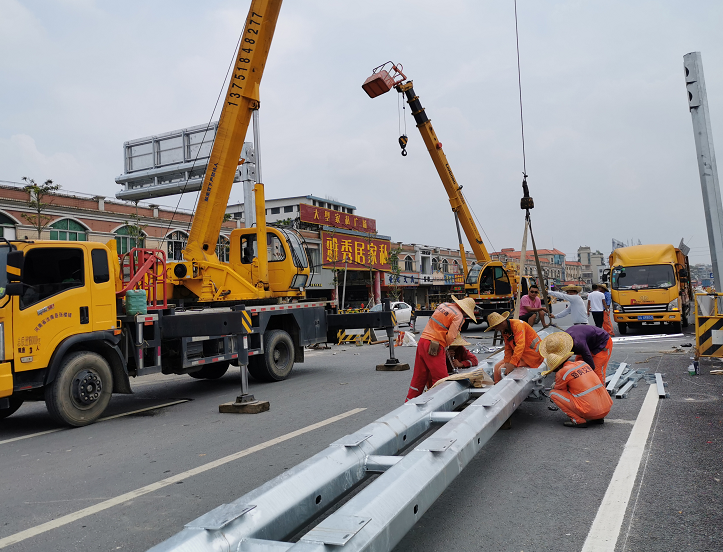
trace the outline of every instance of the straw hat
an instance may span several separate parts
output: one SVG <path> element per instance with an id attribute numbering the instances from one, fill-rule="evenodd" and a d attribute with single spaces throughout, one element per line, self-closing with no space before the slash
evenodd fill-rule
<path id="1" fill-rule="evenodd" d="M 600 291 L 600 289 L 606 292 L 609 291 L 606 285 L 602 284 L 598 284 L 598 288 Z"/>
<path id="2" fill-rule="evenodd" d="M 574 291 L 578 292 L 578 293 L 582 291 L 582 287 L 581 286 L 573 285 L 569 285 L 561 288 L 564 291 Z"/>
<path id="3" fill-rule="evenodd" d="M 467 341 L 460 335 L 459 334 L 449 346 L 452 347 L 463 346 L 467 346 L 471 345 L 471 343 Z"/>
<path id="4" fill-rule="evenodd" d="M 487 316 L 488 328 L 484 331 L 486 332 L 494 330 L 495 327 L 505 321 L 509 317 L 510 313 L 508 311 L 501 314 L 494 312 Z"/>
<path id="5" fill-rule="evenodd" d="M 476 323 L 477 321 L 475 316 L 474 311 L 476 305 L 474 299 L 470 297 L 466 297 L 460 300 L 453 296 L 452 297 L 453 301 Z"/>
<path id="6" fill-rule="evenodd" d="M 573 345 L 573 339 L 567 332 L 556 332 L 549 335 L 542 340 L 539 347 L 539 354 L 544 357 L 548 368 L 548 370 L 541 372 L 543 376 L 554 371 L 561 366 L 569 357 L 573 355 L 572 349 Z"/>

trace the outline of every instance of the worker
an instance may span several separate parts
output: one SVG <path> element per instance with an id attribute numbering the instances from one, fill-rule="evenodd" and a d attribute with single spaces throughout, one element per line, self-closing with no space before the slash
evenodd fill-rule
<path id="1" fill-rule="evenodd" d="M 437 307 L 427 323 L 418 342 L 413 373 L 406 401 L 419 396 L 424 390 L 425 385 L 432 386 L 437 380 L 447 377 L 445 348 L 449 346 L 460 333 L 460 329 L 466 315 L 476 324 L 476 318 L 474 314 L 475 300 L 469 297 L 459 300 L 453 296 L 454 303 L 442 303 Z"/>
<path id="2" fill-rule="evenodd" d="M 602 284 L 598 284 L 598 290 L 604 294 L 607 307 L 604 313 L 603 325 L 603 329 L 611 336 L 609 337 L 614 337 L 615 335 L 613 327 L 610 316 L 611 311 L 612 307 L 612 299 L 611 294 L 608 289 L 606 285 Z"/>
<path id="3" fill-rule="evenodd" d="M 519 319 L 526 322 L 533 327 L 538 320 L 542 320 L 543 326 L 544 328 L 544 315 L 548 310 L 542 306 L 539 296 L 539 289 L 537 285 L 533 284 L 529 288 L 527 295 L 522 296 L 520 303 L 520 310 Z"/>
<path id="4" fill-rule="evenodd" d="M 574 285 L 563 286 L 562 290 L 566 292 L 565 294 L 550 290 L 548 294 L 569 303 L 564 310 L 555 315 L 549 314 L 550 318 L 559 319 L 571 314 L 571 320 L 574 325 L 579 324 L 588 324 L 588 318 L 587 310 L 582 298 L 579 296 L 579 292 L 582 291 L 582 287 Z"/>
<path id="5" fill-rule="evenodd" d="M 504 341 L 505 346 L 504 353 L 504 358 L 495 365 L 493 374 L 494 382 L 498 383 L 503 377 L 503 369 L 506 375 L 521 365 L 535 369 L 544 361 L 539 352 L 540 338 L 532 327 L 522 320 L 509 319 L 509 311 L 502 314 L 494 312 L 487 317 L 488 327 L 485 331 L 499 331 Z"/>
<path id="6" fill-rule="evenodd" d="M 569 421 L 565 421 L 564 425 L 568 427 L 585 428 L 589 423 L 598 424 L 604 423 L 604 418 L 608 415 L 613 403 L 603 384 L 590 366 L 583 361 L 569 361 L 569 357 L 573 355 L 573 339 L 571 335 L 565 332 L 556 332 L 543 339 L 540 345 L 540 352 L 547 364 L 547 369 L 540 374 L 544 376 L 552 372 L 557 372 L 554 386 L 549 396 L 556 406 L 569 416 Z"/>
<path id="7" fill-rule="evenodd" d="M 592 325 L 580 325 L 576 326 L 572 326 L 565 330 L 573 339 L 573 346 L 572 351 L 577 354 L 576 360 L 582 360 L 592 367 L 600 379 L 601 383 L 605 383 L 606 375 L 606 369 L 612 353 L 613 345 L 612 339 L 605 330 Z"/>
<path id="8" fill-rule="evenodd" d="M 478 365 L 478 360 L 476 356 L 465 347 L 471 344 L 460 335 L 458 335 L 453 342 L 448 346 L 447 369 L 448 373 L 452 373 L 461 368 L 469 368 Z"/>

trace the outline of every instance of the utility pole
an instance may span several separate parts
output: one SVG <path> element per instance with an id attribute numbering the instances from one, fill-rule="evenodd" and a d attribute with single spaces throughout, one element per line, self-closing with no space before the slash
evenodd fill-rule
<path id="1" fill-rule="evenodd" d="M 716 164 L 711 125 L 700 51 L 684 55 L 685 78 L 689 107 L 692 119 L 698 165 L 699 169 L 710 252 L 716 290 L 720 293 L 723 288 L 721 278 L 723 274 L 723 208 Z"/>

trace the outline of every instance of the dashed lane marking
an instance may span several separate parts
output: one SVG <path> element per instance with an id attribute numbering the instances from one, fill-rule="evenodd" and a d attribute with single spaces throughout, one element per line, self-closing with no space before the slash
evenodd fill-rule
<path id="1" fill-rule="evenodd" d="M 216 460 L 129 492 L 36 526 L 0 539 L 0 549 L 9 546 L 105 510 L 125 503 L 168 486 L 187 479 L 265 449 L 349 417 L 367 409 L 365 408 L 356 408 L 346 412 L 264 442 Z"/>

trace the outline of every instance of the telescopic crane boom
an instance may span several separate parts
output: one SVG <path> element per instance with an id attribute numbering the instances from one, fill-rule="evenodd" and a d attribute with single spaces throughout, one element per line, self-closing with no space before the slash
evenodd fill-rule
<path id="1" fill-rule="evenodd" d="M 418 128 L 447 194 L 457 225 L 458 236 L 460 243 L 460 253 L 465 274 L 467 293 L 475 299 L 483 317 L 495 311 L 511 310 L 514 304 L 512 292 L 517 283 L 515 274 L 510 278 L 501 262 L 492 260 L 484 244 L 462 192 L 463 186 L 457 182 L 440 142 L 413 87 L 413 82 L 404 75 L 402 65 L 387 62 L 373 70 L 373 74 L 361 86 L 372 99 L 393 89 L 405 95 Z M 459 229 L 460 223 L 474 253 L 477 264 L 467 271 L 466 257 Z M 402 136 L 399 140 L 403 155 L 406 155 L 407 136 Z"/>

